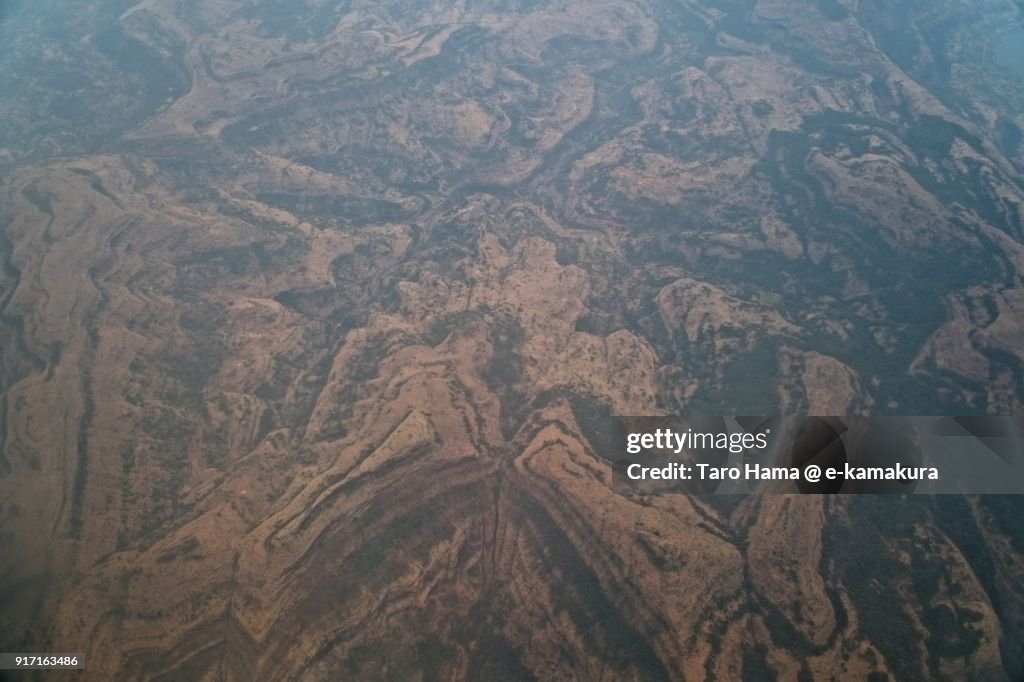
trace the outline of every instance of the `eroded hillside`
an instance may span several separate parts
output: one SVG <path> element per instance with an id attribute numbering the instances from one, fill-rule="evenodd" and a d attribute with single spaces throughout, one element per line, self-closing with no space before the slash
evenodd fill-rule
<path id="1" fill-rule="evenodd" d="M 85 651 L 93 679 L 763 679 L 802 680 L 891 674 L 898 679 L 1016 679 L 1024 669 L 1024 533 L 1014 499 L 625 496 L 610 489 L 610 414 L 1018 414 L 1024 397 L 1024 92 L 1020 75 L 986 56 L 991 37 L 1020 19 L 1011 3 L 826 0 L 415 2 L 146 1 L 0 6 L 0 222 L 3 226 L 0 499 L 0 649 Z"/>

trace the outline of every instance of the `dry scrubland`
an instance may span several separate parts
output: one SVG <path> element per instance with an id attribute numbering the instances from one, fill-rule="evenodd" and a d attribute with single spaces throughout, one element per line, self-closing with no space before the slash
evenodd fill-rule
<path id="1" fill-rule="evenodd" d="M 802 0 L 303 3 L 150 1 L 2 12 L 0 174 L 3 437 L 0 453 L 0 650 L 83 650 L 93 679 L 756 679 L 805 680 L 892 674 L 899 678 L 998 679 L 1024 670 L 1024 541 L 1018 503 L 997 498 L 933 500 L 625 497 L 609 489 L 608 414 L 698 413 L 1019 413 L 1024 395 L 1024 192 L 1020 79 L 981 62 L 988 22 L 1011 22 L 1011 8 L 992 3 Z"/>

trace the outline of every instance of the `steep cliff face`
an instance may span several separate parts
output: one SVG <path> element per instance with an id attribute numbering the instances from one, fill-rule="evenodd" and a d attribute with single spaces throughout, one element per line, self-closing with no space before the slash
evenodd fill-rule
<path id="1" fill-rule="evenodd" d="M 1017 499 L 628 496 L 612 490 L 607 440 L 611 414 L 856 413 L 921 414 L 1018 413 L 1024 394 L 1024 246 L 1020 75 L 987 58 L 983 34 L 1015 21 L 1010 7 L 949 2 L 629 2 L 371 3 L 104 3 L 65 9 L 0 6 L 0 111 L 8 124 L 0 133 L 0 389 L 0 650 L 83 650 L 95 679 L 677 680 L 682 679 L 1018 679 L 1024 672 L 1024 528 Z"/>

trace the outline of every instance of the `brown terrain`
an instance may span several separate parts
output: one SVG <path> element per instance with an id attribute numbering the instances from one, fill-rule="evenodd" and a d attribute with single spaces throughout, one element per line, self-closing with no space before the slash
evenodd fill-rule
<path id="1" fill-rule="evenodd" d="M 0 407 L 0 651 L 84 651 L 90 680 L 636 680 L 1023 679 L 1024 666 L 1024 503 L 1013 498 L 627 495 L 612 490 L 606 437 L 611 414 L 1019 414 L 1024 398 L 1024 76 L 994 62 L 987 44 L 1021 16 L 1012 3 L 935 0 L 682 0 L 407 2 L 129 0 L 117 2 L 0 5 L 0 226 Z"/>

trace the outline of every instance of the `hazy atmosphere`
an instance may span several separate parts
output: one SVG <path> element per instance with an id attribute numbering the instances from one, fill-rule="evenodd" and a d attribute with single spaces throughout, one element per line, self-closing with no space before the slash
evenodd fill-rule
<path id="1" fill-rule="evenodd" d="M 751 495 L 745 497 L 623 492 L 611 486 L 612 415 L 1022 415 L 1024 376 L 1024 2 L 990 0 L 395 0 L 0 0 L 0 652 L 81 652 L 86 669 L 62 680 L 741 680 L 1024 680 L 1024 497 L 1008 496 Z"/>

